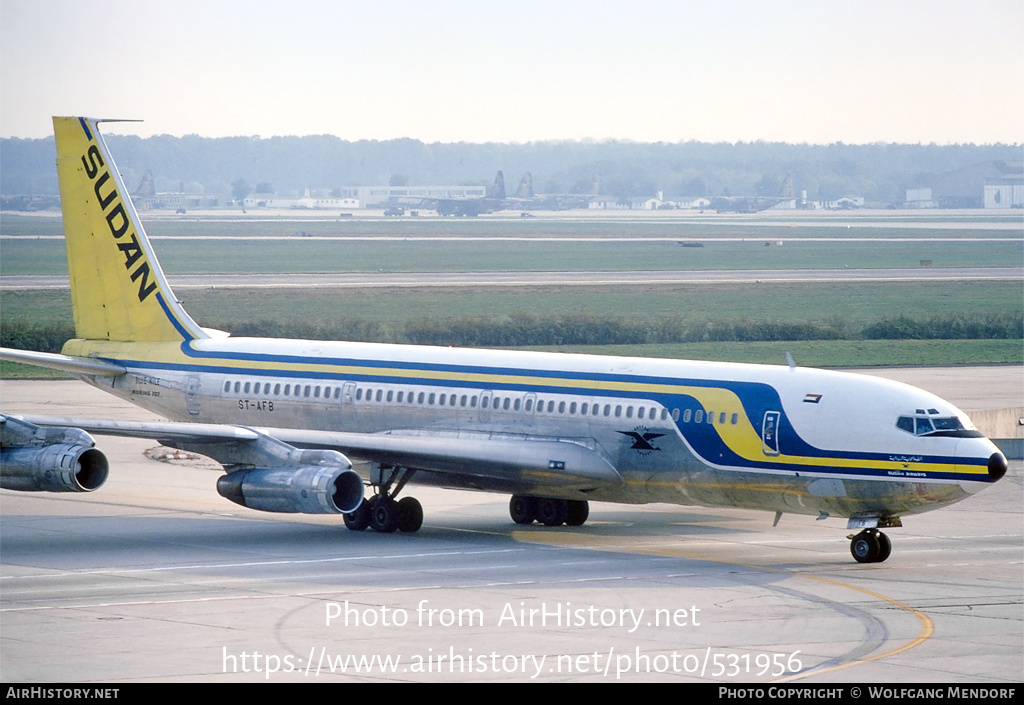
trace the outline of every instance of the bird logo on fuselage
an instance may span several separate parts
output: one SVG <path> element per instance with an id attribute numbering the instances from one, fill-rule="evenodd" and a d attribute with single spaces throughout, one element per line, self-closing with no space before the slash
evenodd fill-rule
<path id="1" fill-rule="evenodd" d="M 650 432 L 644 427 L 636 427 L 635 431 L 619 431 L 619 433 L 633 439 L 633 443 L 629 448 L 635 450 L 644 455 L 661 449 L 651 443 L 654 439 L 661 437 L 666 434 Z"/>

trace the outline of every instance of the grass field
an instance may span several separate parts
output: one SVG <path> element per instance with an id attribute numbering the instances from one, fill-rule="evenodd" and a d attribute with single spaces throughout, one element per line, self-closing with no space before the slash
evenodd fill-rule
<path id="1" fill-rule="evenodd" d="M 1024 261 L 1024 240 L 1007 240 L 983 243 L 921 240 L 910 242 L 805 242 L 787 239 L 782 246 L 766 247 L 763 241 L 705 243 L 704 247 L 683 247 L 674 242 L 633 240 L 628 242 L 420 241 L 359 241 L 306 239 L 290 240 L 164 240 L 156 242 L 159 259 L 167 274 L 344 272 L 631 271 L 870 268 L 918 268 L 923 260 L 935 267 L 994 267 Z M 0 275 L 66 275 L 67 269 L 63 241 L 55 239 L 16 238 L 0 241 Z"/>
<path id="2" fill-rule="evenodd" d="M 147 222 L 161 260 L 168 274 L 228 272 L 251 273 L 257 283 L 262 273 L 367 271 L 676 270 L 918 267 L 926 259 L 935 267 L 1020 265 L 1024 260 L 1024 237 L 1004 225 L 1019 222 L 1005 216 L 984 217 L 986 227 L 970 228 L 972 221 L 926 216 L 864 219 L 843 215 L 853 226 L 802 224 L 798 227 L 725 218 L 703 220 L 634 217 L 613 219 L 405 219 L 291 220 L 161 219 Z M 579 316 L 634 321 L 685 321 L 814 323 L 853 333 L 874 322 L 901 314 L 912 318 L 997 315 L 1021 316 L 1024 300 L 1019 282 L 889 282 L 885 283 L 782 283 L 581 287 L 370 289 L 192 289 L 176 292 L 200 324 L 230 331 L 245 323 L 295 321 L 335 328 L 374 331 L 375 340 L 402 340 L 401 332 L 411 326 L 461 319 L 497 321 L 517 316 Z M 801 354 L 801 364 L 831 366 L 1021 362 L 1020 340 L 938 341 L 822 340 L 773 343 L 700 343 L 587 347 L 586 352 L 745 361 L 783 360 L 786 350 Z M 0 275 L 67 273 L 62 239 L 36 239 L 60 234 L 60 219 L 3 215 L 0 225 Z M 1 322 L 27 321 L 36 326 L 71 322 L 69 293 L 58 291 L 0 291 Z M 481 237 L 631 237 L 628 242 L 479 241 Z M 704 247 L 682 247 L 675 241 L 649 241 L 656 237 L 703 240 Z M 411 240 L 353 241 L 345 237 L 402 236 Z M 810 237 L 866 238 L 870 241 L 807 241 Z M 422 237 L 463 236 L 470 241 L 424 241 Z M 303 233 L 319 237 L 281 240 L 251 238 L 294 237 Z M 220 237 L 215 240 L 192 239 L 201 232 Z"/>
<path id="3" fill-rule="evenodd" d="M 786 283 L 651 286 L 531 287 L 511 291 L 507 288 L 337 289 L 188 289 L 177 293 L 191 315 L 204 325 L 230 330 L 233 324 L 262 320 L 276 321 L 297 319 L 332 325 L 354 320 L 375 320 L 387 326 L 402 327 L 427 320 L 470 318 L 502 318 L 519 315 L 576 315 L 651 320 L 674 318 L 687 320 L 825 322 L 838 326 L 858 327 L 898 313 L 912 317 L 978 313 L 1015 314 L 1024 310 L 1020 287 L 1003 282 L 966 282 Z M 5 320 L 26 319 L 41 325 L 71 321 L 70 293 L 66 290 L 42 291 L 0 291 L 0 309 Z"/>

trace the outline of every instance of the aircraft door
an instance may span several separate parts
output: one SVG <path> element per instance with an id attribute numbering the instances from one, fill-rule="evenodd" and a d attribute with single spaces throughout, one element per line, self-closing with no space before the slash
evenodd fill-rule
<path id="1" fill-rule="evenodd" d="M 189 414 L 193 416 L 199 415 L 200 411 L 200 397 L 199 395 L 201 382 L 198 376 L 193 375 L 186 378 L 185 392 L 186 409 Z"/>
<path id="2" fill-rule="evenodd" d="M 349 428 L 355 425 L 354 395 L 356 386 L 354 382 L 345 382 L 342 386 L 340 409 L 342 423 L 344 427 Z"/>
<path id="3" fill-rule="evenodd" d="M 484 390 L 480 396 L 480 402 L 478 407 L 479 417 L 479 421 L 484 422 L 489 421 L 491 417 L 491 404 L 493 400 L 493 392 L 490 390 Z"/>
<path id="4" fill-rule="evenodd" d="M 766 411 L 763 421 L 762 431 L 763 451 L 766 455 L 775 456 L 780 454 L 778 438 L 778 428 L 781 415 L 780 411 Z"/>
<path id="5" fill-rule="evenodd" d="M 523 419 L 527 425 L 533 425 L 535 416 L 535 412 L 537 401 L 537 397 L 536 393 L 530 392 L 525 395 L 523 409 Z"/>

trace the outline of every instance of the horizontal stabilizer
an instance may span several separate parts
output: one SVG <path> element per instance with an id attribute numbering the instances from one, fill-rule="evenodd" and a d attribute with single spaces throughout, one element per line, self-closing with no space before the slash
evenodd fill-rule
<path id="1" fill-rule="evenodd" d="M 0 348 L 0 360 L 14 362 L 59 370 L 73 374 L 107 377 L 116 377 L 126 374 L 126 369 L 119 365 L 95 359 L 70 356 L 59 354 L 20 350 L 5 348 Z"/>

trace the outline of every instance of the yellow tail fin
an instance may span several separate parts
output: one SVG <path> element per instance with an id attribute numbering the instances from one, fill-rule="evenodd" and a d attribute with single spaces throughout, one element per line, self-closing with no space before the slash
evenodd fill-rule
<path id="1" fill-rule="evenodd" d="M 97 126 L 99 120 L 74 117 L 54 117 L 58 176 L 62 206 L 76 336 L 80 339 L 143 342 L 178 341 L 208 337 L 181 307 L 172 294 L 135 210 Z"/>

